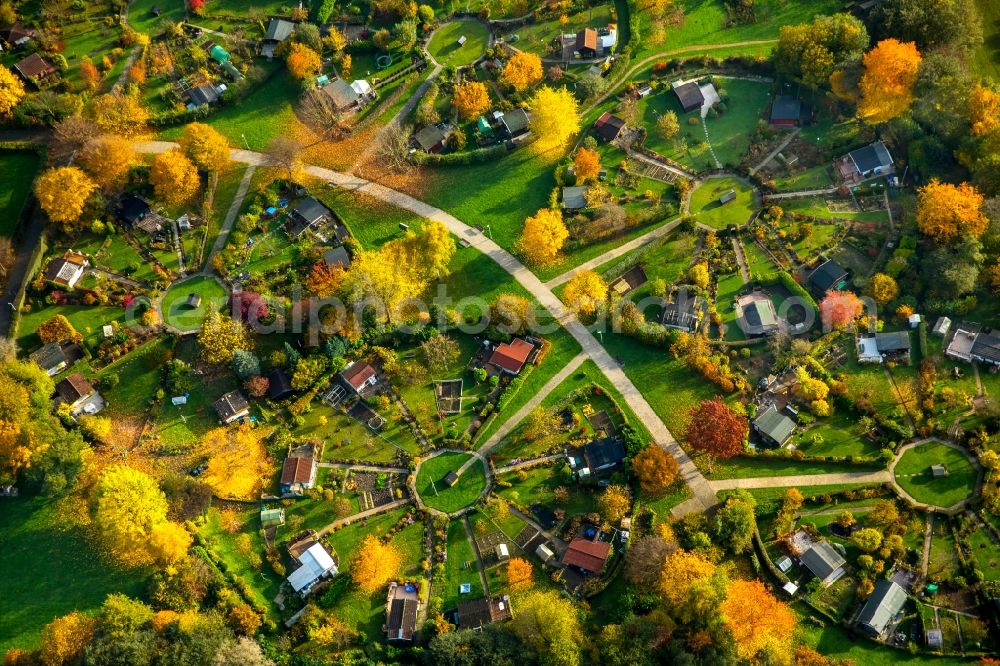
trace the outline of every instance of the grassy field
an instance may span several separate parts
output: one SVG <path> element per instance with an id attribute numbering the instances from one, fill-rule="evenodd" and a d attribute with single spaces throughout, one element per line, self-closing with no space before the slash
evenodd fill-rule
<path id="1" fill-rule="evenodd" d="M 878 454 L 878 448 L 865 438 L 857 431 L 854 417 L 838 412 L 814 425 L 807 430 L 796 432 L 791 441 L 797 448 L 807 455 L 840 457 L 853 456 L 873 456 Z M 822 439 L 816 440 L 817 435 Z"/>
<path id="2" fill-rule="evenodd" d="M 434 595 L 442 598 L 444 609 L 454 608 L 459 600 L 474 599 L 483 596 L 482 584 L 477 569 L 473 548 L 469 541 L 462 520 L 452 520 L 448 527 L 447 550 L 447 560 L 445 564 L 445 580 L 443 586 L 439 585 L 434 587 Z M 460 595 L 460 586 L 463 582 L 471 585 L 471 592 L 464 595 Z"/>
<path id="3" fill-rule="evenodd" d="M 215 278 L 204 276 L 199 276 L 175 284 L 162 296 L 161 311 L 165 322 L 183 331 L 191 331 L 200 329 L 205 319 L 212 310 L 222 311 L 226 306 L 228 296 L 224 286 Z M 186 301 L 191 293 L 201 297 L 200 304 L 195 307 L 187 306 Z"/>
<path id="4" fill-rule="evenodd" d="M 973 61 L 974 68 L 978 74 L 991 77 L 995 80 L 1000 79 L 1000 5 L 994 0 L 975 0 L 980 15 L 984 39 L 983 43 L 975 53 Z"/>
<path id="5" fill-rule="evenodd" d="M 564 485 L 570 492 L 570 498 L 566 504 L 562 505 L 568 516 L 589 513 L 597 510 L 596 496 L 591 489 L 582 487 L 573 482 L 569 482 L 561 475 L 556 467 L 542 466 L 531 470 L 527 470 L 525 480 L 519 480 L 516 471 L 502 475 L 502 479 L 512 484 L 510 488 L 499 489 L 498 494 L 509 501 L 524 505 L 530 505 L 536 503 L 547 505 L 551 508 L 557 505 L 554 494 L 556 488 Z"/>
<path id="6" fill-rule="evenodd" d="M 400 238 L 404 235 L 398 225 L 406 224 L 416 231 L 423 220 L 407 210 L 396 207 L 363 193 L 340 189 L 325 189 L 317 195 L 320 200 L 339 215 L 352 234 L 365 249 L 376 249 L 390 240 Z"/>
<path id="7" fill-rule="evenodd" d="M 977 471 L 965 454 L 935 441 L 911 449 L 905 452 L 896 465 L 894 472 L 897 483 L 916 500 L 941 507 L 948 507 L 968 497 L 974 492 L 977 475 Z M 931 474 L 930 467 L 935 464 L 943 464 L 947 471 L 947 476 L 934 478 Z"/>
<path id="8" fill-rule="evenodd" d="M 962 568 L 956 552 L 956 545 L 946 517 L 937 516 L 934 522 L 927 576 L 932 580 L 947 580 Z"/>
<path id="9" fill-rule="evenodd" d="M 485 25 L 477 20 L 466 19 L 451 22 L 436 30 L 427 46 L 428 53 L 439 63 L 446 66 L 451 65 L 459 67 L 469 65 L 481 56 L 485 51 L 489 42 L 489 33 Z M 458 39 L 463 36 L 467 39 L 464 44 L 458 45 Z"/>
<path id="10" fill-rule="evenodd" d="M 755 457 L 757 458 L 738 458 L 716 461 L 710 479 L 737 479 L 761 477 L 775 477 L 800 475 L 826 474 L 830 473 L 875 471 L 876 467 L 843 463 L 800 461 L 792 459 Z"/>
<path id="11" fill-rule="evenodd" d="M 40 158 L 33 152 L 5 152 L 0 155 L 0 236 L 11 237 L 16 232 L 21 212 L 28 197 L 36 173 L 40 165 Z"/>
<path id="12" fill-rule="evenodd" d="M 485 487 L 486 483 L 485 472 L 482 464 L 476 463 L 469 467 L 459 478 L 456 484 L 449 488 L 442 481 L 449 471 L 455 471 L 471 458 L 471 454 L 452 452 L 446 452 L 424 462 L 419 468 L 416 481 L 416 488 L 421 498 L 427 505 L 445 512 L 453 512 L 470 504 L 476 500 Z"/>
<path id="13" fill-rule="evenodd" d="M 975 567 L 982 571 L 985 580 L 1000 580 L 1000 555 L 994 542 L 984 528 L 979 528 L 969 536 L 969 543 L 972 549 L 972 556 L 975 561 Z"/>
<path id="14" fill-rule="evenodd" d="M 802 189 L 818 189 L 832 186 L 834 184 L 830 174 L 830 167 L 827 165 L 820 165 L 805 170 L 795 174 L 782 177 L 775 178 L 775 186 L 778 191 L 790 191 Z"/>
<path id="15" fill-rule="evenodd" d="M 38 327 L 48 320 L 58 315 L 64 315 L 79 333 L 88 339 L 96 339 L 104 325 L 123 320 L 126 312 L 122 308 L 113 306 L 63 306 L 53 305 L 22 315 L 18 329 L 17 342 L 22 352 L 28 352 L 42 344 L 36 333 Z"/>
<path id="16" fill-rule="evenodd" d="M 0 596 L 0 654 L 14 647 L 29 649 L 38 648 L 41 629 L 52 620 L 71 611 L 95 612 L 109 593 L 120 593 L 141 597 L 145 587 L 146 572 L 142 570 L 123 570 L 106 561 L 92 548 L 86 531 L 74 523 L 69 516 L 76 508 L 64 506 L 54 500 L 21 498 L 13 499 L 4 498 L 4 509 L 0 514 L 0 532 L 3 536 L 0 552 L 0 571 L 4 572 L 3 592 Z"/>
<path id="17" fill-rule="evenodd" d="M 746 223 L 757 207 L 753 189 L 741 180 L 733 177 L 709 178 L 704 183 L 692 192 L 690 210 L 691 214 L 700 222 L 717 229 L 724 229 L 730 225 L 740 226 Z M 736 199 L 724 204 L 719 201 L 720 197 L 731 190 L 735 191 Z"/>

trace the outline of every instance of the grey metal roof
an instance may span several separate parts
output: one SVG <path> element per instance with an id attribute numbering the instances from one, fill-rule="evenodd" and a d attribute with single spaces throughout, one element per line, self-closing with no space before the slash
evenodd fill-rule
<path id="1" fill-rule="evenodd" d="M 778 323 L 773 304 L 769 299 L 762 300 L 758 299 L 751 302 L 744 306 L 742 310 L 743 316 L 749 329 L 747 333 L 751 334 L 769 331 L 777 329 Z"/>
<path id="2" fill-rule="evenodd" d="M 416 133 L 414 137 L 419 146 L 425 151 L 429 151 L 445 141 L 447 137 L 444 131 L 435 125 L 428 125 Z"/>
<path id="3" fill-rule="evenodd" d="M 50 342 L 45 345 L 31 354 L 30 358 L 41 367 L 47 371 L 57 367 L 61 364 L 67 362 L 67 358 L 60 345 L 55 342 Z"/>
<path id="4" fill-rule="evenodd" d="M 828 260 L 816 268 L 809 276 L 809 282 L 819 289 L 825 292 L 834 288 L 842 279 L 846 278 L 847 271 L 836 262 L 832 260 Z"/>
<path id="5" fill-rule="evenodd" d="M 879 141 L 864 147 L 850 152 L 849 154 L 859 171 L 863 174 L 880 167 L 885 168 L 893 165 L 892 157 L 883 142 Z"/>
<path id="6" fill-rule="evenodd" d="M 528 128 L 528 118 L 526 113 L 523 108 L 518 108 L 504 114 L 502 121 L 507 130 L 512 137 L 522 132 Z"/>
<path id="7" fill-rule="evenodd" d="M 774 405 L 769 405 L 765 410 L 758 415 L 753 424 L 757 431 L 782 445 L 792 434 L 796 430 L 796 425 L 794 421 L 785 415 L 777 411 Z"/>
<path id="8" fill-rule="evenodd" d="M 880 353 L 904 351 L 909 351 L 911 347 L 910 337 L 908 331 L 897 331 L 891 332 L 877 333 L 875 336 L 877 348 Z"/>
<path id="9" fill-rule="evenodd" d="M 816 543 L 800 557 L 802 564 L 820 580 L 824 580 L 847 563 L 846 561 L 828 541 L 821 541 Z"/>
<path id="10" fill-rule="evenodd" d="M 573 210 L 579 209 L 587 207 L 585 195 L 588 188 L 585 186 L 574 186 L 572 187 L 564 187 L 562 191 L 563 204 L 566 209 Z"/>
<path id="11" fill-rule="evenodd" d="M 800 101 L 789 97 L 780 97 L 773 102 L 770 117 L 772 121 L 785 121 L 790 120 L 799 121 L 801 113 L 801 105 Z"/>
<path id="12" fill-rule="evenodd" d="M 280 42 L 288 38 L 292 32 L 295 25 L 291 22 L 276 18 L 272 18 L 269 23 L 266 35 L 264 40 Z"/>
<path id="13" fill-rule="evenodd" d="M 696 82 L 691 81 L 675 87 L 673 89 L 684 111 L 691 111 L 700 109 L 705 100 L 704 96 L 700 88 Z"/>
<path id="14" fill-rule="evenodd" d="M 891 620 L 904 607 L 907 597 L 906 591 L 895 582 L 882 579 L 875 584 L 874 590 L 863 607 L 858 618 L 859 625 L 876 635 L 882 635 Z"/>
<path id="15" fill-rule="evenodd" d="M 328 95 L 338 109 L 346 108 L 355 103 L 361 98 L 358 92 L 348 83 L 342 79 L 337 78 L 322 87 L 322 91 Z"/>
<path id="16" fill-rule="evenodd" d="M 977 336 L 971 350 L 971 355 L 979 360 L 995 364 L 1000 363 L 1000 336 L 995 332 L 980 332 Z"/>
<path id="17" fill-rule="evenodd" d="M 313 224 L 331 212 L 323 204 L 313 197 L 306 197 L 298 204 L 294 210 L 295 215 L 302 219 L 306 224 Z"/>

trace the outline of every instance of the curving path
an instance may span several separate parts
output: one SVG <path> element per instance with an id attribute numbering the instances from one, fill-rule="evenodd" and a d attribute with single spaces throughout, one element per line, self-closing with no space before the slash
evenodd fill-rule
<path id="1" fill-rule="evenodd" d="M 717 504 L 715 492 L 687 453 L 683 450 L 645 398 L 623 371 L 617 362 L 597 340 L 591 332 L 572 314 L 543 282 L 516 258 L 482 233 L 442 210 L 401 192 L 356 176 L 317 166 L 307 166 L 306 173 L 345 189 L 359 191 L 428 219 L 443 223 L 457 237 L 464 240 L 490 258 L 521 284 L 579 343 L 583 353 L 593 360 L 605 376 L 620 392 L 639 420 L 645 424 L 656 444 L 662 447 L 677 460 L 680 470 L 680 476 L 691 489 L 694 498 L 674 509 L 677 514 L 710 508 Z M 255 166 L 268 165 L 268 157 L 261 153 L 234 148 L 230 153 L 233 160 Z M 153 141 L 136 143 L 136 151 L 144 153 L 160 153 L 169 151 L 178 145 L 172 142 Z"/>

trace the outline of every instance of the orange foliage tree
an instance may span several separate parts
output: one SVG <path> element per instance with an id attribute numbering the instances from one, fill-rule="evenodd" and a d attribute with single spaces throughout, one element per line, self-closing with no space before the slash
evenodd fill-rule
<path id="1" fill-rule="evenodd" d="M 645 492 L 654 495 L 662 494 L 676 482 L 679 472 L 679 467 L 674 457 L 667 452 L 664 448 L 654 443 L 644 449 L 634 457 L 632 462 L 633 470 L 639 480 L 641 489 Z"/>
<path id="2" fill-rule="evenodd" d="M 940 243 L 951 241 L 962 235 L 970 235 L 978 238 L 983 235 L 988 225 L 988 220 L 983 212 L 984 197 L 975 187 L 967 183 L 955 185 L 932 179 L 928 184 L 918 189 L 917 225 L 921 232 Z"/>
<path id="3" fill-rule="evenodd" d="M 534 54 L 522 51 L 517 53 L 508 60 L 502 72 L 502 81 L 517 90 L 522 91 L 540 81 L 543 76 L 543 69 L 540 57 Z"/>
<path id="4" fill-rule="evenodd" d="M 829 291 L 819 304 L 821 319 L 825 330 L 843 329 L 852 324 L 863 312 L 863 305 L 860 299 L 853 292 L 845 291 Z"/>
<path id="5" fill-rule="evenodd" d="M 103 190 L 108 191 L 122 185 L 129 171 L 137 160 L 131 142 L 123 137 L 112 135 L 104 135 L 88 142 L 76 157 L 78 163 Z"/>
<path id="6" fill-rule="evenodd" d="M 352 579 L 362 590 L 370 594 L 381 588 L 397 573 L 401 563 L 401 556 L 397 549 L 390 543 L 384 543 L 373 535 L 369 534 L 363 539 L 354 557 L 350 571 Z"/>
<path id="7" fill-rule="evenodd" d="M 306 279 L 306 287 L 312 294 L 320 298 L 327 298 L 337 293 L 341 288 L 346 277 L 346 273 L 340 264 L 330 265 L 323 261 L 315 263 Z"/>
<path id="8" fill-rule="evenodd" d="M 1000 127 L 1000 94 L 989 88 L 977 83 L 972 90 L 967 101 L 972 135 L 979 136 L 990 133 Z"/>
<path id="9" fill-rule="evenodd" d="M 528 561 L 523 558 L 516 557 L 511 559 L 508 563 L 507 571 L 508 577 L 508 586 L 515 591 L 520 591 L 528 589 L 534 586 L 534 571 L 532 566 Z"/>
<path id="10" fill-rule="evenodd" d="M 871 124 L 885 122 L 897 117 L 907 110 L 913 99 L 913 88 L 920 70 L 921 56 L 914 42 L 900 42 L 895 39 L 887 39 L 880 42 L 863 57 L 864 70 L 860 82 L 861 98 L 858 108 L 858 115 Z"/>
<path id="11" fill-rule="evenodd" d="M 759 580 L 734 580 L 729 585 L 726 598 L 719 607 L 727 627 L 733 636 L 738 654 L 744 660 L 753 660 L 762 653 L 777 654 L 787 654 L 795 627 L 794 617 L 788 605 L 775 598 Z"/>
<path id="12" fill-rule="evenodd" d="M 322 66 L 320 55 L 306 45 L 296 42 L 291 47 L 286 58 L 286 64 L 293 77 L 300 80 L 316 75 L 321 70 Z"/>
<path id="13" fill-rule="evenodd" d="M 574 173 L 579 184 L 595 178 L 599 175 L 601 166 L 600 163 L 600 157 L 596 150 L 581 147 L 576 153 L 574 160 Z"/>
<path id="14" fill-rule="evenodd" d="M 746 417 L 736 412 L 726 404 L 721 395 L 702 401 L 691 411 L 685 431 L 685 440 L 688 445 L 707 454 L 711 463 L 717 458 L 730 458 L 743 452 L 745 441 L 749 433 L 749 425 Z"/>
<path id="15" fill-rule="evenodd" d="M 476 81 L 467 81 L 455 87 L 452 103 L 463 119 L 469 120 L 478 116 L 490 108 L 490 98 L 488 90 L 484 83 Z"/>
<path id="16" fill-rule="evenodd" d="M 78 342 L 82 341 L 82 336 L 64 315 L 59 314 L 48 319 L 39 326 L 36 332 L 40 340 L 44 343 L 69 341 Z"/>
<path id="17" fill-rule="evenodd" d="M 4 118 L 9 116 L 15 107 L 23 98 L 25 94 L 25 89 L 22 81 L 10 70 L 0 64 L 0 118 Z"/>
<path id="18" fill-rule="evenodd" d="M 80 77 L 87 89 L 92 91 L 96 89 L 100 81 L 101 77 L 97 68 L 89 58 L 84 58 L 80 64 Z"/>

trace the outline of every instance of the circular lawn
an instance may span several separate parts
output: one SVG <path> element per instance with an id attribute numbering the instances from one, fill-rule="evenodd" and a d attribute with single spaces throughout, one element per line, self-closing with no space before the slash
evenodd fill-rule
<path id="1" fill-rule="evenodd" d="M 463 19 L 446 24 L 435 31 L 427 47 L 428 52 L 439 63 L 443 65 L 453 65 L 458 67 L 472 64 L 484 53 L 489 44 L 489 32 L 486 26 L 477 20 Z M 462 36 L 466 37 L 464 44 L 459 45 L 458 41 Z"/>
<path id="2" fill-rule="evenodd" d="M 896 463 L 893 472 L 896 483 L 916 501 L 943 508 L 948 508 L 963 500 L 972 496 L 975 491 L 978 471 L 965 452 L 935 441 L 931 441 L 917 445 L 905 451 Z M 947 473 L 943 476 L 935 476 L 931 467 L 936 465 L 943 465 Z"/>
<path id="3" fill-rule="evenodd" d="M 728 176 L 719 178 L 708 178 L 691 193 L 690 212 L 697 221 L 717 229 L 724 229 L 731 225 L 740 226 L 746 224 L 756 208 L 756 202 L 753 188 L 740 179 Z M 730 190 L 735 195 L 734 199 L 724 202 L 722 197 L 729 198 Z"/>
<path id="4" fill-rule="evenodd" d="M 217 279 L 205 276 L 198 276 L 174 284 L 164 295 L 161 301 L 161 311 L 164 322 L 183 332 L 199 330 L 210 310 L 221 311 L 226 307 L 228 299 L 228 291 Z"/>
<path id="5" fill-rule="evenodd" d="M 446 480 L 447 473 L 456 471 L 474 456 L 470 454 L 457 452 L 445 452 L 422 462 L 417 470 L 416 483 L 416 490 L 422 500 L 426 505 L 444 512 L 451 513 L 463 508 L 475 502 L 486 487 L 486 478 L 484 466 L 480 461 L 476 461 L 461 475 L 453 486 L 448 486 Z"/>

